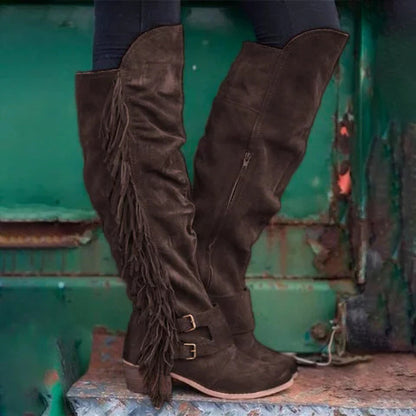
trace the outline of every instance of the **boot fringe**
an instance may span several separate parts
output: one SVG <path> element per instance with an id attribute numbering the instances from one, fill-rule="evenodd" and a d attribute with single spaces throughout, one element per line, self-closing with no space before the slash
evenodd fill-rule
<path id="1" fill-rule="evenodd" d="M 141 309 L 140 326 L 147 329 L 140 343 L 137 364 L 143 374 L 148 393 L 154 405 L 158 407 L 171 399 L 171 392 L 166 390 L 164 380 L 173 367 L 174 347 L 177 341 L 177 333 L 175 324 L 174 295 L 167 273 L 161 262 L 156 248 L 151 239 L 149 227 L 144 211 L 140 203 L 140 198 L 132 179 L 129 149 L 130 140 L 128 107 L 123 99 L 121 78 L 117 75 L 112 95 L 108 99 L 103 114 L 100 133 L 106 156 L 105 161 L 113 180 L 110 196 L 110 205 L 118 227 L 119 250 L 121 254 L 121 277 L 127 284 L 129 298 L 133 301 L 135 307 Z"/>

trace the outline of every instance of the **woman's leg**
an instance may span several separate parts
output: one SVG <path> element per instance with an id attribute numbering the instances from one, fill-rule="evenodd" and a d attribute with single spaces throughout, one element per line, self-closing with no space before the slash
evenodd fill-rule
<path id="1" fill-rule="evenodd" d="M 401 32 L 408 29 L 414 30 L 416 23 L 416 2 L 413 0 L 385 0 L 384 3 L 388 18 L 386 26 L 387 26 L 387 30 L 391 33 Z"/>
<path id="2" fill-rule="evenodd" d="M 118 68 L 122 57 L 133 42 L 141 33 L 156 27 L 164 25 L 175 25 L 180 23 L 180 0 L 95 0 L 94 6 L 95 10 L 95 25 L 93 55 L 93 70 L 100 70 Z"/>
<path id="3" fill-rule="evenodd" d="M 242 6 L 253 24 L 257 42 L 269 46 L 282 47 L 292 38 L 300 33 L 311 29 L 324 28 L 340 29 L 339 21 L 337 11 L 334 0 L 262 0 L 258 1 L 254 0 L 241 0 Z"/>

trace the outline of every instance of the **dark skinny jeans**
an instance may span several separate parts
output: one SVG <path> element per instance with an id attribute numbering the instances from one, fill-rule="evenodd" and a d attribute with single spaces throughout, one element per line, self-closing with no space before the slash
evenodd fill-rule
<path id="1" fill-rule="evenodd" d="M 117 68 L 123 55 L 135 39 L 142 33 L 153 28 L 164 25 L 174 25 L 180 23 L 180 0 L 95 0 L 95 26 L 93 56 L 93 70 L 100 70 Z M 239 2 L 252 23 L 256 37 L 257 42 L 274 47 L 282 47 L 294 36 L 304 31 L 317 28 L 330 28 L 339 29 L 339 20 L 334 0 L 240 0 Z"/>

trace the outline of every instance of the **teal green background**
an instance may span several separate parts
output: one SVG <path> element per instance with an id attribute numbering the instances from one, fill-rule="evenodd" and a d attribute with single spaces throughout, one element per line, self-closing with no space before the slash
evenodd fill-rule
<path id="1" fill-rule="evenodd" d="M 93 328 L 98 325 L 117 331 L 125 329 L 130 306 L 100 228 L 92 226 L 73 247 L 42 248 L 8 247 L 4 240 L 15 238 L 3 225 L 26 221 L 28 234 L 32 223 L 55 223 L 68 224 L 89 221 L 96 217 L 83 186 L 81 149 L 78 141 L 74 97 L 74 75 L 77 70 L 90 70 L 93 21 L 92 4 L 82 2 L 41 4 L 0 4 L 0 92 L 2 101 L 0 115 L 0 414 L 10 416 L 26 414 L 64 415 L 64 392 L 87 369 Z M 352 35 L 326 92 L 310 136 L 307 154 L 284 195 L 281 211 L 256 243 L 247 275 L 257 323 L 256 334 L 261 341 L 275 349 L 307 353 L 324 351 L 326 345 L 313 339 L 310 328 L 317 323 L 327 324 L 334 318 L 339 301 L 356 293 L 356 283 L 365 284 L 370 276 L 375 276 L 372 287 L 378 302 L 376 327 L 395 322 L 384 310 L 399 296 L 411 298 L 406 275 L 397 265 L 390 274 L 369 273 L 368 258 L 394 265 L 399 264 L 400 243 L 395 233 L 386 254 L 373 244 L 375 235 L 368 231 L 368 209 L 380 184 L 369 175 L 369 161 L 374 142 L 380 138 L 399 143 L 402 124 L 415 122 L 415 91 L 412 56 L 413 35 L 397 33 L 393 36 L 384 33 L 384 17 L 376 3 L 338 2 L 342 27 Z M 183 149 L 191 177 L 193 172 L 192 160 L 218 87 L 244 40 L 253 39 L 252 27 L 236 5 L 190 2 L 183 6 L 186 63 L 184 77 L 185 98 L 184 119 L 188 140 Z M 395 221 L 400 222 L 399 188 L 393 184 L 381 201 L 392 205 Z M 337 181 L 345 166 L 352 171 L 352 195 L 340 195 Z M 388 165 L 397 156 L 391 142 L 378 160 Z M 397 311 L 392 314 L 408 330 L 408 319 L 415 310 L 409 307 L 405 320 Z M 398 340 L 409 342 L 400 331 L 395 331 Z M 399 126 L 396 135 L 389 134 L 393 124 Z M 347 128 L 347 136 L 340 134 L 342 127 Z M 414 233 L 408 233 L 408 241 L 413 241 Z"/>

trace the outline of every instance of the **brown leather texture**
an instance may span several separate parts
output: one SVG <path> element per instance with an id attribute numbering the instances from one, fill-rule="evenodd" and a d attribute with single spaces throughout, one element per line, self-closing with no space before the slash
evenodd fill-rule
<path id="1" fill-rule="evenodd" d="M 233 335 L 242 334 L 249 332 L 254 331 L 255 325 L 254 317 L 251 306 L 251 297 L 249 289 L 245 287 L 245 289 L 230 296 L 211 296 L 212 301 L 220 307 L 229 322 L 229 326 L 233 334 Z"/>
<path id="2" fill-rule="evenodd" d="M 106 237 L 109 242 L 113 257 L 116 259 L 116 264 L 120 265 L 119 256 L 120 258 L 119 248 L 115 241 L 116 225 L 112 219 L 109 201 L 108 197 L 110 192 L 111 176 L 103 162 L 105 158 L 105 153 L 99 139 L 99 134 L 102 112 L 104 103 L 113 85 L 117 70 L 97 72 L 93 77 L 80 76 L 76 75 L 76 95 L 78 118 L 78 126 L 81 145 L 83 150 L 84 160 L 84 170 L 83 168 L 84 182 L 93 205 L 100 217 L 104 232 Z"/>
<path id="3" fill-rule="evenodd" d="M 199 144 L 195 159 L 195 179 L 193 191 L 196 213 L 194 225 L 198 238 L 198 260 L 201 277 L 212 300 L 238 297 L 245 289 L 245 275 L 251 255 L 251 248 L 272 217 L 279 211 L 281 196 L 291 177 L 301 161 L 306 150 L 307 140 L 324 92 L 349 35 L 333 29 L 314 29 L 294 37 L 282 50 L 250 42 L 245 43 L 222 84 L 214 101 L 204 135 Z M 238 346 L 245 350 L 249 344 L 254 356 L 262 355 L 261 351 L 255 351 L 257 343 L 252 334 L 252 317 L 245 309 L 249 307 L 248 302 L 233 302 L 235 310 L 225 306 L 224 311 L 230 326 L 234 328 L 235 340 Z M 241 317 L 247 316 L 246 328 L 249 335 L 243 336 Z"/>
<path id="4" fill-rule="evenodd" d="M 120 79 L 122 86 L 123 104 L 128 108 L 130 139 L 128 145 L 128 163 L 131 167 L 132 177 L 140 203 L 144 208 L 152 239 L 166 268 L 177 298 L 177 315 L 181 315 L 199 310 L 203 311 L 212 307 L 199 280 L 195 258 L 196 236 L 192 228 L 194 207 L 190 200 L 190 186 L 183 157 L 180 148 L 185 141 L 182 119 L 183 98 L 182 87 L 183 55 L 183 38 L 181 26 L 169 26 L 147 32 L 138 38 L 125 55 L 118 70 L 83 73 L 77 74 L 76 85 L 80 136 L 84 154 L 84 171 L 85 183 L 94 207 L 103 221 L 104 226 L 113 222 L 108 199 L 111 180 L 104 163 L 105 156 L 99 134 L 104 103 L 112 92 L 116 76 Z M 116 242 L 110 247 L 117 247 Z M 113 235 L 109 232 L 110 241 Z"/>
<path id="5" fill-rule="evenodd" d="M 293 373 L 288 366 L 284 365 L 279 366 L 277 365 L 258 360 L 246 354 L 232 344 L 232 345 L 208 357 L 201 357 L 193 361 L 180 360 L 176 360 L 172 372 L 192 380 L 196 381 L 205 387 L 222 393 L 239 394 L 261 392 L 284 384 L 292 379 Z"/>
<path id="6" fill-rule="evenodd" d="M 213 306 L 200 279 L 196 259 L 196 235 L 193 230 L 194 206 L 190 200 L 190 186 L 184 160 L 179 147 L 186 141 L 182 120 L 183 100 L 182 77 L 184 63 L 182 25 L 160 27 L 140 35 L 127 51 L 118 70 L 80 73 L 76 75 L 76 93 L 80 138 L 84 156 L 84 174 L 85 184 L 93 205 L 102 221 L 104 233 L 110 245 L 121 276 L 127 283 L 128 294 L 133 304 L 124 347 L 124 360 L 139 367 L 152 401 L 157 406 L 169 399 L 166 389 L 166 378 L 171 371 L 194 380 L 208 388 L 215 387 L 227 392 L 242 393 L 272 388 L 289 380 L 291 375 L 285 367 L 269 367 L 236 350 L 229 328 L 220 309 Z"/>
<path id="7" fill-rule="evenodd" d="M 221 311 L 218 307 L 214 307 L 206 311 L 198 313 L 189 314 L 177 319 L 178 337 L 178 341 L 175 346 L 175 360 L 180 360 L 193 361 L 200 358 L 213 355 L 233 345 L 232 337 L 227 324 Z M 146 333 L 147 323 L 140 320 L 140 311 L 136 309 L 132 313 L 125 341 L 124 355 L 124 359 L 131 363 L 137 363 L 140 351 L 140 345 Z M 191 346 L 195 343 L 195 347 Z"/>
<path id="8" fill-rule="evenodd" d="M 137 186 L 137 192 L 145 210 L 152 238 L 167 270 L 177 300 L 176 311 L 179 316 L 192 312 L 203 311 L 212 306 L 200 282 L 195 256 L 196 244 L 196 235 L 192 227 L 194 215 L 194 206 L 190 200 L 190 185 L 183 156 L 179 148 L 185 143 L 185 134 L 182 121 L 183 99 L 182 77 L 184 60 L 183 55 L 183 30 L 181 25 L 162 27 L 142 34 L 124 56 L 120 68 L 120 75 L 125 103 L 129 110 L 131 137 L 129 156 L 132 169 L 133 181 Z"/>
<path id="9" fill-rule="evenodd" d="M 76 93 L 80 138 L 84 156 L 84 180 L 92 203 L 102 221 L 105 235 L 109 242 L 121 276 L 127 282 L 127 292 L 137 313 L 135 325 L 141 328 L 143 332 L 134 331 L 134 336 L 140 337 L 135 364 L 141 365 L 153 401 L 160 404 L 167 397 L 161 397 L 162 377 L 169 373 L 173 365 L 174 349 L 177 338 L 175 319 L 182 315 L 210 309 L 212 305 L 199 278 L 195 256 L 196 236 L 192 228 L 194 207 L 189 198 L 190 185 L 180 147 L 185 140 L 182 118 L 183 100 L 182 83 L 183 61 L 183 31 L 181 25 L 158 28 L 141 35 L 130 47 L 117 70 L 80 73 L 76 74 Z"/>
<path id="10" fill-rule="evenodd" d="M 181 318 L 178 326 L 182 328 L 179 335 L 180 340 L 175 349 L 175 359 L 172 372 L 194 381 L 207 388 L 223 393 L 239 394 L 244 393 L 252 393 L 267 390 L 290 381 L 294 372 L 290 365 L 282 361 L 278 364 L 265 362 L 248 355 L 236 347 L 224 317 L 217 306 L 208 311 L 193 315 L 196 323 L 196 328 L 190 332 L 185 318 Z M 145 322 L 142 328 L 137 327 L 138 318 L 134 316 L 140 312 L 133 310 L 125 341 L 128 348 L 124 350 L 124 359 L 129 362 L 135 362 L 137 353 L 139 351 L 140 335 L 145 333 Z M 195 355 L 191 352 L 195 350 Z"/>
<path id="11" fill-rule="evenodd" d="M 266 390 L 285 383 L 291 379 L 293 374 L 288 366 L 282 363 L 279 365 L 267 363 L 263 361 L 257 360 L 238 349 L 234 344 L 232 336 L 219 306 L 215 306 L 211 310 L 194 315 L 195 329 L 189 332 L 189 319 L 183 318 L 178 326 L 183 328 L 180 334 L 180 344 L 175 356 L 175 363 L 172 371 L 186 378 L 197 381 L 205 387 L 214 390 L 224 393 L 251 393 Z M 195 360 L 189 361 L 191 355 L 189 349 L 189 343 L 196 343 Z"/>
<path id="12" fill-rule="evenodd" d="M 255 323 L 252 307 L 250 292 L 248 288 L 229 296 L 211 296 L 212 301 L 219 306 L 226 318 L 236 346 L 242 351 L 251 357 L 256 359 L 277 365 L 288 366 L 293 374 L 297 372 L 297 365 L 295 359 L 290 356 L 278 353 L 274 350 L 267 347 L 258 342 L 254 335 Z"/>

